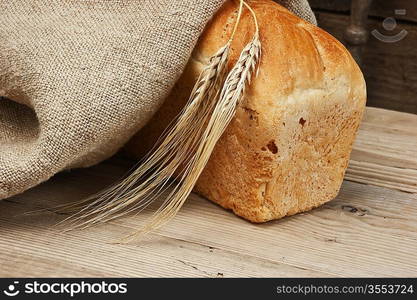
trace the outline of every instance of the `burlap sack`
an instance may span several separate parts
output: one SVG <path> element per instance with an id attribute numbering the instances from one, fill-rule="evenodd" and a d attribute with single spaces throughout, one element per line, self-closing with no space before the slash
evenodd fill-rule
<path id="1" fill-rule="evenodd" d="M 181 73 L 198 38 L 206 23 L 225 0 L 0 0 L 0 199 L 19 193 L 44 181 L 61 170 L 92 165 L 114 154 L 135 132 L 141 128 L 158 108 Z M 306 0 L 282 0 L 283 4 L 311 22 L 316 22 Z"/>

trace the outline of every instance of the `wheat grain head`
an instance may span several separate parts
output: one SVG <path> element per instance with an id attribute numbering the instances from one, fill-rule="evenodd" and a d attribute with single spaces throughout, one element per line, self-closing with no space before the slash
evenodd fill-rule
<path id="1" fill-rule="evenodd" d="M 164 192 L 170 188 L 168 196 L 143 229 L 127 237 L 132 238 L 140 233 L 145 234 L 159 227 L 175 216 L 191 192 L 199 176 L 207 163 L 216 143 L 234 116 L 238 104 L 255 70 L 261 54 L 261 48 L 256 17 L 252 9 L 241 0 L 237 19 L 230 41 L 210 58 L 209 63 L 202 71 L 193 89 L 186 105 L 172 126 L 164 134 L 155 150 L 148 155 L 140 166 L 124 179 L 107 190 L 71 206 L 79 211 L 63 221 L 68 230 L 87 227 L 99 223 L 109 221 L 132 212 L 138 213 L 154 201 Z M 256 30 L 252 41 L 244 47 L 238 60 L 226 77 L 226 66 L 231 42 L 240 19 L 243 4 L 249 9 L 255 20 Z M 173 177 L 177 178 L 175 182 L 169 179 Z"/>

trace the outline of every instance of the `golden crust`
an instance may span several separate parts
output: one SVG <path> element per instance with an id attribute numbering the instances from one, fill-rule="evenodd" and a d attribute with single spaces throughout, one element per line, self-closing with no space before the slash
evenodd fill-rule
<path id="1" fill-rule="evenodd" d="M 248 1 L 256 13 L 259 22 L 262 51 L 259 73 L 248 88 L 245 96 L 239 106 L 235 117 L 217 144 L 209 162 L 199 179 L 195 189 L 200 194 L 243 217 L 254 222 L 262 222 L 312 209 L 334 198 L 337 194 L 341 185 L 353 143 L 365 105 L 366 89 L 362 74 L 347 50 L 334 38 L 319 28 L 300 19 L 279 5 L 269 0 Z M 151 146 L 162 131 L 184 105 L 200 71 L 211 55 L 228 41 L 236 16 L 237 2 L 228 1 L 207 26 L 182 76 L 161 109 L 146 127 L 127 146 L 128 152 L 136 156 L 141 155 Z M 241 50 L 252 39 L 254 28 L 253 21 L 249 13 L 245 10 L 230 52 L 230 69 L 238 58 Z"/>

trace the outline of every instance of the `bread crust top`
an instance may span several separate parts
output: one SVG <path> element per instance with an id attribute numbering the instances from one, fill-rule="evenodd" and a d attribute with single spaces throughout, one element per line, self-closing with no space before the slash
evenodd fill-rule
<path id="1" fill-rule="evenodd" d="M 249 0 L 248 3 L 255 11 L 259 24 L 262 53 L 258 75 L 249 88 L 249 95 L 264 96 L 273 95 L 275 99 L 283 99 L 298 89 L 315 89 L 328 79 L 349 75 L 356 84 L 358 90 L 364 92 L 364 84 L 363 75 L 346 48 L 336 39 L 328 33 L 296 16 L 280 5 L 270 0 Z M 210 22 L 207 26 L 192 54 L 193 59 L 206 64 L 209 58 L 221 47 L 227 43 L 236 20 L 238 8 L 238 1 L 227 1 Z M 249 11 L 244 8 L 238 29 L 232 42 L 228 66 L 230 70 L 239 57 L 241 51 L 245 45 L 251 41 L 255 28 L 253 19 Z"/>

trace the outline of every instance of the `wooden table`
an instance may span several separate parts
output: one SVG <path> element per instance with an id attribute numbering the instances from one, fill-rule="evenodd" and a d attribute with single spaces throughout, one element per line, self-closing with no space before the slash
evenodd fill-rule
<path id="1" fill-rule="evenodd" d="M 372 108 L 368 108 L 355 145 L 347 175 L 339 196 L 327 204 L 310 212 L 259 225 L 251 224 L 214 204 L 196 195 L 192 195 L 175 220 L 143 242 L 123 245 L 111 243 L 139 226 L 144 218 L 140 216 L 124 218 L 89 230 L 61 233 L 52 225 L 66 216 L 48 211 L 34 215 L 23 214 L 38 208 L 53 207 L 59 204 L 79 199 L 111 183 L 125 172 L 130 163 L 120 158 L 114 158 L 92 168 L 62 173 L 45 183 L 21 195 L 0 202 L 0 276 L 157 276 L 236 277 L 288 277 L 369 276 L 417 276 L 417 115 L 408 114 Z"/>

